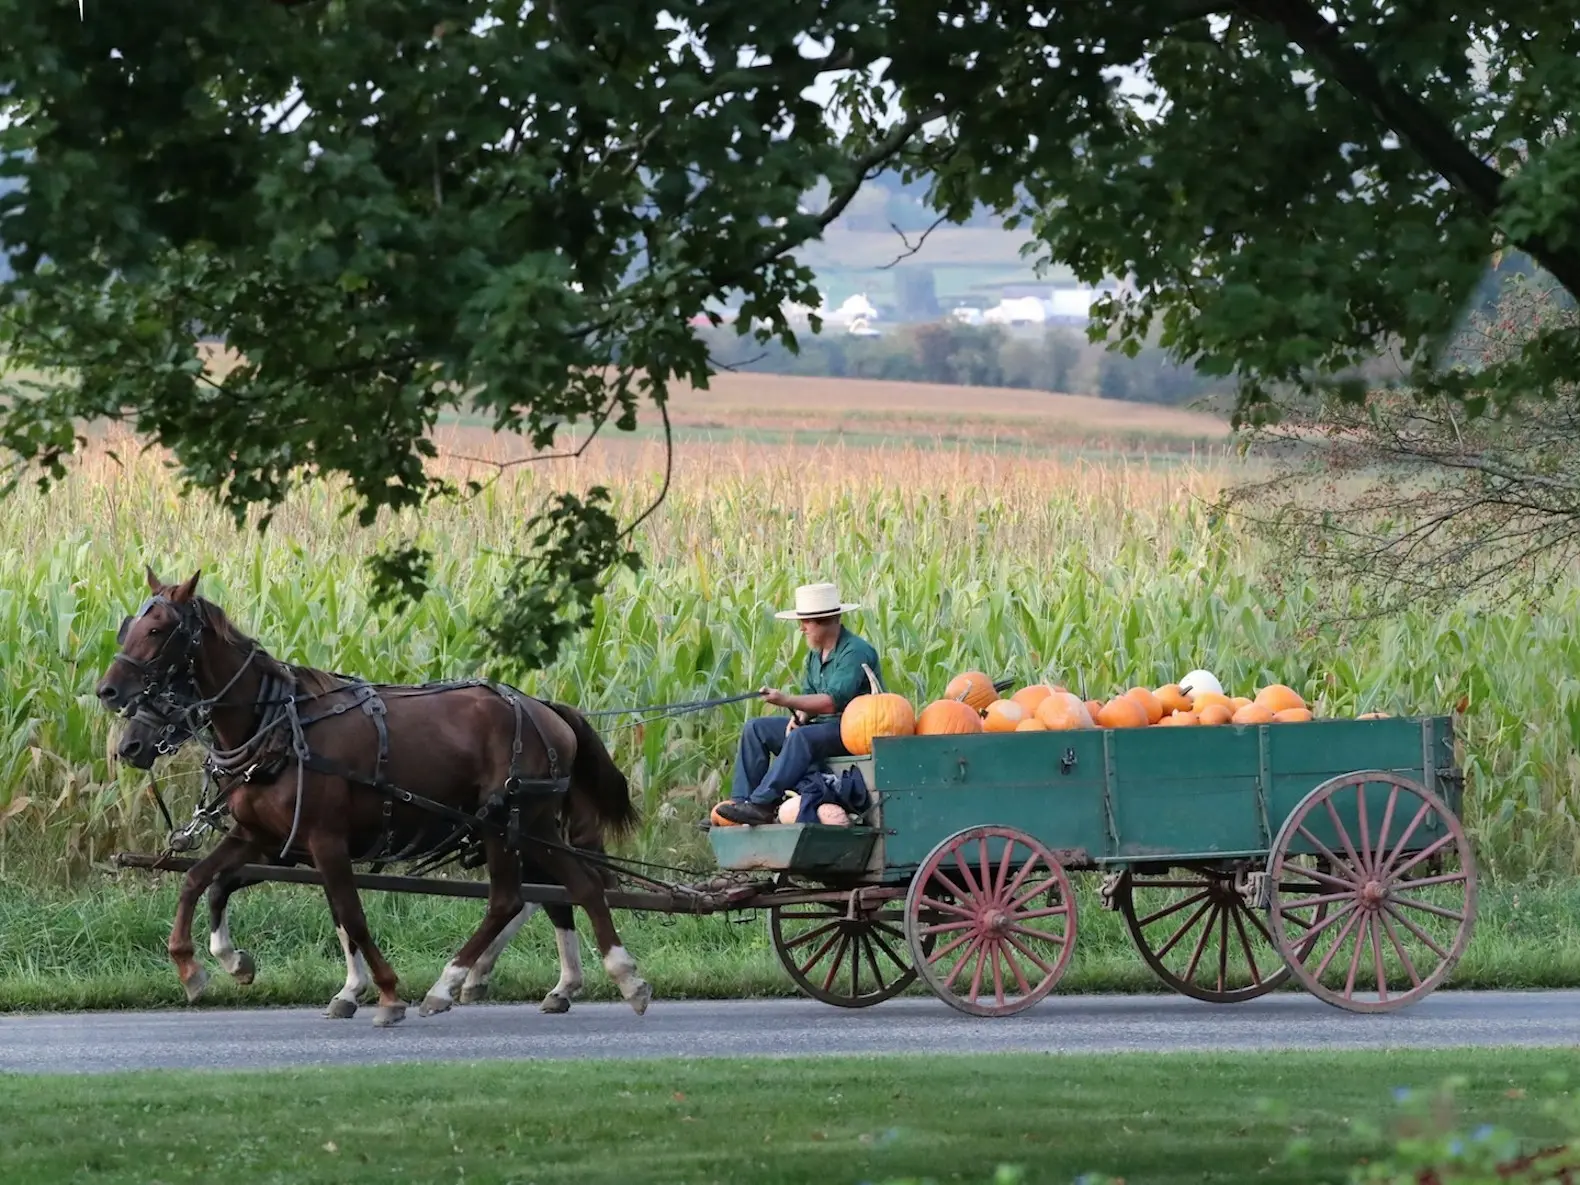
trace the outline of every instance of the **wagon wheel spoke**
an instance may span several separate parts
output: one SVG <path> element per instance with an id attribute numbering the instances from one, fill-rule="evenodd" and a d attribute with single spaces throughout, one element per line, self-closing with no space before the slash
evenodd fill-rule
<path id="1" fill-rule="evenodd" d="M 960 1010 L 978 1015 L 1003 1016 L 1023 1010 L 1049 994 L 1067 967 L 1077 925 L 1068 879 L 1054 854 L 1032 837 L 1003 826 L 969 828 L 937 845 L 919 867 L 906 900 L 906 933 L 918 971 L 936 995 Z M 939 882 L 938 869 L 945 868 L 966 882 L 969 891 L 959 897 L 959 906 L 971 919 L 964 932 L 940 935 L 936 947 L 923 955 L 916 944 L 932 935 L 935 923 L 925 912 L 931 907 L 928 887 Z"/>
<path id="2" fill-rule="evenodd" d="M 838 929 L 841 923 L 838 919 L 833 919 L 803 933 L 792 939 L 788 939 L 785 944 L 786 949 L 794 949 L 825 934 Z"/>
<path id="3" fill-rule="evenodd" d="M 1214 902 L 1208 906 L 1207 922 L 1201 927 L 1201 932 L 1193 949 L 1183 979 L 1194 980 L 1201 959 L 1212 936 L 1215 922 L 1221 907 Z"/>
<path id="4" fill-rule="evenodd" d="M 1336 846 L 1351 857 L 1332 865 L 1325 875 L 1311 877 L 1319 891 L 1291 889 L 1280 880 L 1272 898 L 1273 934 L 1281 954 L 1306 989 L 1332 1005 L 1354 1011 L 1386 1011 L 1416 1002 L 1445 981 L 1467 947 L 1476 912 L 1476 874 L 1469 842 L 1457 818 L 1434 792 L 1389 771 L 1371 771 L 1331 779 L 1308 794 L 1284 823 L 1274 845 L 1273 864 L 1303 852 L 1331 855 Z M 1324 902 L 1335 907 L 1318 923 L 1306 926 L 1299 915 Z M 1410 877 L 1434 858 L 1444 861 L 1447 872 Z"/>
<path id="5" fill-rule="evenodd" d="M 1153 912 L 1138 920 L 1139 925 L 1145 926 L 1163 918 L 1172 915 L 1180 910 L 1205 899 L 1208 895 L 1208 889 L 1200 891 Z"/>
<path id="6" fill-rule="evenodd" d="M 1263 982 L 1263 977 L 1257 964 L 1243 918 L 1249 912 L 1244 910 L 1234 910 L 1233 917 L 1242 950 L 1254 984 L 1259 985 Z M 1249 914 L 1253 922 L 1271 943 L 1271 937 L 1254 914 Z M 1220 988 L 1227 988 L 1226 976 L 1220 983 Z"/>
<path id="7" fill-rule="evenodd" d="M 1016 985 L 1022 995 L 1030 993 L 1031 987 L 1022 968 L 1011 952 L 1009 948 L 1016 945 L 1013 936 L 1006 936 L 1004 948 L 1002 952 L 1004 960 L 1010 968 L 1014 976 Z M 1049 970 L 1046 964 L 1032 957 L 1031 961 L 1046 974 Z"/>
<path id="8" fill-rule="evenodd" d="M 825 991 L 830 991 L 836 978 L 841 970 L 845 956 L 851 947 L 851 936 L 847 933 L 841 932 L 838 938 L 838 946 L 834 955 L 828 962 L 828 969 L 822 985 Z M 857 996 L 853 984 L 852 997 Z M 852 967 L 856 965 L 856 960 L 852 959 Z"/>
<path id="9" fill-rule="evenodd" d="M 812 968 L 821 962 L 825 956 L 838 944 L 842 943 L 844 936 L 840 930 L 836 929 L 808 960 L 798 965 L 800 972 L 804 975 L 808 974 Z M 828 990 L 828 985 L 825 981 L 824 990 Z M 837 967 L 837 957 L 832 964 Z"/>
<path id="10" fill-rule="evenodd" d="M 949 902 L 943 902 L 929 896 L 923 896 L 920 901 L 929 909 L 968 919 L 974 917 L 973 912 L 965 906 Z"/>
<path id="11" fill-rule="evenodd" d="M 1156 952 L 1159 958 L 1166 956 L 1182 938 L 1192 931 L 1197 921 L 1213 908 L 1213 903 L 1210 899 L 1202 901 L 1199 907 L 1174 933 Z"/>

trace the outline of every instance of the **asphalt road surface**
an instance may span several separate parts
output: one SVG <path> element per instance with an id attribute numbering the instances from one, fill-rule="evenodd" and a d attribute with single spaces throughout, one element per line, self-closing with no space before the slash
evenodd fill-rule
<path id="1" fill-rule="evenodd" d="M 156 1068 L 250 1068 L 436 1060 L 566 1058 L 773 1056 L 902 1053 L 1064 1052 L 1441 1047 L 1478 1045 L 1572 1046 L 1580 1041 L 1580 992 L 1439 992 L 1397 1014 L 1347 1014 L 1304 994 L 1280 994 L 1233 1006 L 1210 1006 L 1177 996 L 1054 996 L 1018 1017 L 992 1020 L 968 1017 L 931 998 L 899 999 L 864 1010 L 844 1010 L 808 1000 L 718 1001 L 655 1001 L 643 1018 L 623 1004 L 579 1003 L 566 1015 L 545 1015 L 535 1005 L 475 1004 L 423 1019 L 411 1008 L 404 1023 L 378 1030 L 366 1006 L 351 1020 L 327 1020 L 317 1008 L 221 1009 L 18 1015 L 0 1015 L 0 1072 L 102 1072 Z"/>

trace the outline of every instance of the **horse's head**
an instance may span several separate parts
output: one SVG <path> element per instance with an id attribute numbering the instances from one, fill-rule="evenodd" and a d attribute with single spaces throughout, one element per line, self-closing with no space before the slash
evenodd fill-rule
<path id="1" fill-rule="evenodd" d="M 200 571 L 179 586 L 166 585 L 148 568 L 147 579 L 152 594 L 135 614 L 123 619 L 117 638 L 120 648 L 95 688 L 102 707 L 121 716 L 130 716 L 147 706 L 162 727 L 176 695 L 190 686 L 195 694 L 194 669 L 205 621 L 201 602 L 194 596 Z"/>
<path id="2" fill-rule="evenodd" d="M 173 753 L 195 737 L 199 722 L 194 719 L 193 710 L 202 697 L 191 674 L 183 671 L 160 692 L 144 696 L 124 726 L 115 751 L 118 759 L 138 769 L 150 770 L 158 756 Z"/>

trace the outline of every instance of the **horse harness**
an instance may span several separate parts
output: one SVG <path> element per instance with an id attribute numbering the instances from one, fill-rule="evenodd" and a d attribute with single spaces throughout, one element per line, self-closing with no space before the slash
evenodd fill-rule
<path id="1" fill-rule="evenodd" d="M 570 778 L 561 771 L 559 754 L 525 708 L 526 695 L 509 685 L 482 678 L 413 685 L 374 684 L 360 678 L 329 672 L 344 685 L 306 696 L 291 682 L 267 671 L 252 706 L 261 713 L 250 737 L 235 749 L 219 750 L 205 740 L 205 782 L 220 780 L 213 801 L 194 810 L 194 825 L 200 817 L 211 824 L 236 784 L 277 777 L 293 759 L 297 765 L 296 798 L 291 831 L 279 855 L 286 860 L 299 827 L 305 771 L 309 769 L 373 789 L 383 797 L 383 830 L 368 853 L 356 859 L 400 861 L 417 857 L 422 830 L 398 853 L 389 852 L 394 802 L 398 801 L 456 824 L 447 837 L 427 852 L 430 866 L 469 846 L 465 866 L 482 862 L 478 830 L 501 836 L 512 851 L 521 848 L 521 810 L 524 799 L 561 798 L 569 792 Z M 390 750 L 384 693 L 406 697 L 446 692 L 484 686 L 509 703 L 515 718 L 509 772 L 503 784 L 472 814 L 400 787 L 385 772 Z M 152 660 L 140 661 L 119 650 L 115 657 L 141 673 L 145 687 L 119 715 L 149 719 L 162 725 L 155 751 L 172 752 L 186 740 L 168 741 L 180 731 L 195 736 L 259 651 L 255 645 L 231 680 L 213 697 L 200 698 L 195 672 L 198 643 L 206 621 L 201 600 L 177 603 L 161 595 L 148 598 L 137 613 L 123 619 L 116 640 L 123 644 L 131 623 L 156 604 L 165 603 L 175 611 L 178 623 Z M 371 776 L 311 751 L 304 733 L 314 724 L 343 715 L 358 707 L 374 726 L 378 746 Z M 524 778 L 520 771 L 524 718 L 543 745 L 550 769 L 548 778 Z M 302 716 L 301 706 L 339 694 L 351 696 L 315 715 Z M 284 752 L 275 739 L 282 728 L 290 729 L 289 750 Z M 159 660 L 178 641 L 185 652 L 161 664 Z"/>

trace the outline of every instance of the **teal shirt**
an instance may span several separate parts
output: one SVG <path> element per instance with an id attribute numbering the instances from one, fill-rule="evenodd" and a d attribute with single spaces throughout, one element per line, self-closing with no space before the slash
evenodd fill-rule
<path id="1" fill-rule="evenodd" d="M 844 626 L 826 661 L 815 648 L 808 651 L 805 670 L 804 693 L 810 695 L 824 693 L 831 696 L 835 705 L 835 712 L 811 717 L 813 723 L 837 720 L 851 699 L 871 691 L 863 665 L 870 667 L 882 688 L 882 674 L 877 652 L 873 646 Z"/>

